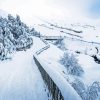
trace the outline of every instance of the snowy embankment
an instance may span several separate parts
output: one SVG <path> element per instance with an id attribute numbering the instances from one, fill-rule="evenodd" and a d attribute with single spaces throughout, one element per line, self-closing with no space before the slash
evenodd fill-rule
<path id="1" fill-rule="evenodd" d="M 96 82 L 99 83 L 100 81 L 100 63 L 97 63 L 100 61 L 100 34 L 99 35 L 100 30 L 100 26 L 92 25 L 94 24 L 88 25 L 90 24 L 83 24 L 83 26 L 81 22 L 81 24 L 74 25 L 76 24 L 71 25 L 73 24 L 68 25 L 67 20 L 66 22 L 62 22 L 62 24 L 60 24 L 59 20 L 57 23 L 56 19 L 55 21 L 48 21 L 55 25 L 62 26 L 62 27 L 66 27 L 76 30 L 82 30 L 82 33 L 77 33 L 63 29 L 54 27 L 51 25 L 47 23 L 49 22 L 43 22 L 42 20 L 42 24 L 35 26 L 37 30 L 39 30 L 40 31 L 42 36 L 66 36 L 66 38 L 60 42 L 55 46 L 60 47 L 61 45 L 60 51 L 57 49 L 51 46 L 50 45 L 50 49 L 46 50 L 46 52 L 40 53 L 42 54 L 38 56 L 45 62 L 49 64 L 48 65 L 52 66 L 58 72 L 71 84 L 72 83 L 76 84 L 75 90 L 80 94 L 83 100 L 85 99 L 83 98 L 90 98 L 87 100 L 89 100 L 92 98 L 94 100 L 99 100 L 100 98 L 98 95 L 99 92 L 97 93 L 98 90 L 95 90 L 95 86 L 94 88 L 92 88 L 92 84 Z M 58 62 L 61 58 L 63 56 L 63 52 L 68 52 L 66 53 L 72 54 L 73 53 L 78 60 L 78 62 L 84 71 L 84 73 L 81 77 L 77 77 L 72 75 L 67 74 L 67 69 L 62 65 Z M 71 35 L 66 34 L 67 32 L 73 34 L 78 35 L 83 37 L 81 39 Z M 94 59 L 95 55 L 98 59 Z M 57 24 L 53 22 L 55 22 L 56 20 Z M 98 88 L 100 87 L 98 84 Z M 55 41 L 56 40 L 52 41 L 55 42 Z M 65 47 L 64 49 L 62 48 Z M 95 61 L 98 60 L 99 60 L 99 61 Z M 77 81 L 78 79 L 78 83 Z M 95 95 L 96 93 L 96 97 Z M 92 92 L 93 91 L 95 92 Z"/>
<path id="2" fill-rule="evenodd" d="M 50 48 L 45 51 L 47 52 L 43 52 L 37 57 L 39 58 L 42 65 L 46 67 L 45 65 L 49 66 L 52 70 L 57 71 L 57 73 L 59 73 L 61 77 L 65 78 L 67 80 L 65 81 L 73 82 L 77 79 L 82 82 L 83 82 L 83 83 L 85 86 L 86 87 L 90 86 L 93 82 L 97 81 L 98 83 L 100 80 L 100 71 L 99 73 L 100 68 L 99 67 L 100 65 L 96 63 L 92 57 L 88 55 L 85 55 L 84 52 L 81 54 L 77 54 L 74 52 L 67 51 L 67 52 L 72 53 L 74 53 L 76 56 L 78 60 L 79 65 L 80 64 L 84 71 L 84 73 L 81 77 L 77 77 L 70 75 L 67 74 L 67 71 L 65 67 L 59 63 L 59 61 L 63 55 L 64 53 L 63 51 L 59 49 L 55 46 L 51 44 L 50 43 Z M 83 49 L 84 47 L 85 46 L 80 43 L 78 42 L 77 41 L 78 45 L 77 44 L 78 48 L 77 49 L 75 48 L 77 50 L 79 50 L 81 46 L 82 45 L 83 47 L 81 48 Z M 95 53 L 93 49 L 92 52 L 90 50 L 90 54 L 91 54 Z M 73 50 L 72 47 L 71 49 Z M 82 51 L 81 49 L 80 52 L 81 51 Z M 52 76 L 54 76 L 53 74 Z M 69 44 L 70 46 L 70 43 Z M 87 45 L 88 47 L 88 44 Z M 89 50 L 88 51 L 89 53 Z"/>
<path id="3" fill-rule="evenodd" d="M 64 98 L 64 100 L 81 100 L 80 96 L 79 96 L 75 90 L 71 86 L 63 76 L 61 72 L 62 71 L 57 64 L 58 63 L 54 61 L 56 60 L 52 60 L 54 59 L 63 54 L 59 49 L 52 45 L 50 45 L 50 48 L 45 51 L 47 52 L 43 52 L 39 55 L 37 56 L 36 54 L 35 56 L 38 60 L 42 66 L 43 68 L 48 74 L 54 82 L 58 87 L 60 90 Z M 52 54 L 50 55 L 55 57 L 53 59 L 49 58 L 51 56 L 46 54 Z M 48 61 L 50 61 L 51 59 L 51 62 Z"/>
<path id="4" fill-rule="evenodd" d="M 99 58 L 98 59 L 99 61 L 100 52 L 99 50 L 100 46 L 99 44 L 85 43 L 83 43 L 83 42 L 72 39 L 70 39 L 66 38 L 64 41 L 65 46 L 68 50 L 70 53 L 74 53 L 75 54 L 77 59 L 78 59 L 78 63 L 80 64 L 84 71 L 83 77 L 80 77 L 83 83 L 84 81 L 84 84 L 89 85 L 93 83 L 95 81 L 100 81 L 100 64 L 97 63 L 92 56 L 95 55 Z M 97 47 L 98 49 L 98 50 L 96 49 Z"/>
<path id="5" fill-rule="evenodd" d="M 95 62 L 92 57 L 91 57 L 87 55 L 82 54 L 78 56 L 79 62 L 83 68 L 84 72 L 85 72 L 83 76 L 82 78 L 81 76 L 81 80 L 87 85 L 91 85 L 90 84 L 96 81 L 99 81 L 100 83 L 100 64 L 95 63 Z"/>
<path id="6" fill-rule="evenodd" d="M 39 71 L 33 60 L 33 56 L 34 52 L 35 52 L 39 49 L 43 47 L 45 44 L 39 39 L 35 37 L 34 39 L 33 37 L 34 41 L 34 45 L 31 47 L 32 48 L 26 51 L 21 51 L 14 54 L 14 56 L 11 61 L 6 61 L 0 62 L 0 100 L 46 100 L 48 99 L 47 94 L 45 91 L 45 85 L 43 81 Z"/>

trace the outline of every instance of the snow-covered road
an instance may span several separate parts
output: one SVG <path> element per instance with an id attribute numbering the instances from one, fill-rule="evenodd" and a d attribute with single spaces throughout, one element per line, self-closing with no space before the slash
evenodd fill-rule
<path id="1" fill-rule="evenodd" d="M 26 51 L 21 51 L 16 53 L 11 61 L 0 62 L 0 100 L 48 100 L 47 93 L 45 91 L 45 85 L 43 81 L 39 71 L 33 60 L 33 53 L 34 53 L 36 49 L 36 45 L 32 45 L 34 46 L 30 49 Z M 38 47 L 40 47 L 44 45 L 40 44 L 41 46 L 38 45 Z M 35 42 L 37 41 L 39 42 L 38 38 L 37 40 L 36 38 Z"/>

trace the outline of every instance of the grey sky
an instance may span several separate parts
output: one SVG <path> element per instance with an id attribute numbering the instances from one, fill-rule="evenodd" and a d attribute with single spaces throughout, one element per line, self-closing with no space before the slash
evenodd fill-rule
<path id="1" fill-rule="evenodd" d="M 30 16 L 32 17 L 34 15 L 39 16 L 54 17 L 54 16 L 56 17 L 61 16 L 62 18 L 66 17 L 77 18 L 88 18 L 93 19 L 91 18 L 99 19 L 100 17 L 100 2 L 97 2 L 100 0 L 0 0 L 0 9 L 2 9 L 12 13 L 17 13 L 27 17 Z"/>

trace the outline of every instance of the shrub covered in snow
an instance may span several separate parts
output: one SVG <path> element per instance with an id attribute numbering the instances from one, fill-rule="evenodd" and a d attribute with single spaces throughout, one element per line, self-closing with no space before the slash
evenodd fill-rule
<path id="1" fill-rule="evenodd" d="M 100 100 L 100 82 L 96 82 L 98 81 L 94 82 L 93 81 L 92 85 L 87 88 L 87 100 Z"/>
<path id="2" fill-rule="evenodd" d="M 17 15 L 15 19 L 12 15 L 10 15 L 9 13 L 8 18 L 4 18 L 0 17 L 0 59 L 4 59 L 6 58 L 8 53 L 11 53 L 15 50 L 24 50 L 30 48 L 33 43 L 33 41 L 31 37 L 29 37 L 34 35 L 32 34 L 40 34 L 34 30 L 29 28 L 26 24 L 23 23 L 18 15 Z"/>
<path id="3" fill-rule="evenodd" d="M 61 58 L 60 63 L 62 64 L 67 68 L 67 72 L 72 75 L 81 76 L 83 73 L 84 72 L 82 68 L 78 63 L 78 61 L 73 54 L 69 55 L 68 53 L 64 53 L 63 57 Z"/>
<path id="4" fill-rule="evenodd" d="M 94 81 L 96 82 L 91 83 L 93 84 L 91 85 L 86 88 L 84 84 L 84 83 L 77 79 L 74 79 L 76 80 L 71 83 L 72 86 L 80 96 L 81 96 L 82 100 L 100 100 L 100 82 Z"/>
<path id="5" fill-rule="evenodd" d="M 63 50 L 66 50 L 65 43 L 64 45 L 63 39 L 60 39 L 56 40 L 53 44 L 57 46 L 59 48 Z"/>
<path id="6" fill-rule="evenodd" d="M 30 34 L 37 37 L 40 37 L 41 34 L 39 34 L 41 33 L 34 30 L 36 29 L 32 28 L 30 31 Z"/>

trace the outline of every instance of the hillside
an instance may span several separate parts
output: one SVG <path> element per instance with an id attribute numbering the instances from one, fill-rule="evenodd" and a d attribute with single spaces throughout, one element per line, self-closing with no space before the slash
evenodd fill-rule
<path id="1" fill-rule="evenodd" d="M 38 19 L 39 21 L 32 26 L 28 26 L 24 23 L 21 20 L 19 15 L 16 15 L 16 17 L 14 17 L 10 14 L 9 14 L 5 17 L 0 17 L 0 99 L 3 100 L 41 100 L 52 100 L 54 94 L 60 98 L 56 99 L 59 100 L 63 100 L 58 96 L 60 95 L 55 93 L 57 88 L 61 92 L 61 94 L 65 100 L 99 100 L 100 98 L 100 77 L 100 41 L 99 26 L 97 26 L 93 24 L 85 24 L 68 22 L 61 22 L 49 21 Z M 36 57 L 39 62 L 47 74 L 47 76 L 43 75 L 41 70 L 39 70 L 38 66 L 33 58 Z M 52 86 L 52 80 L 55 87 L 56 85 L 56 89 L 52 89 L 52 93 L 50 90 L 49 85 L 50 85 L 49 80 L 50 80 Z M 49 74 L 49 77 L 46 84 L 44 78 L 48 77 Z M 5 16 L 4 12 L 0 10 L 0 14 Z M 63 80 L 60 83 L 59 80 Z M 64 90 L 64 86 L 65 88 L 67 90 Z"/>
<path id="2" fill-rule="evenodd" d="M 99 30 L 98 26 L 87 25 L 73 24 L 66 24 L 65 26 L 61 26 L 60 22 L 56 23 L 56 24 L 52 22 L 42 21 L 42 24 L 37 25 L 36 28 L 41 31 L 41 33 L 44 37 L 44 39 L 46 39 L 45 36 L 47 36 L 47 40 L 51 47 L 39 56 L 46 64 L 50 65 L 56 70 L 64 77 L 66 78 L 66 79 L 75 89 L 82 98 L 83 100 L 87 100 L 90 98 L 94 100 L 99 100 L 100 98 L 99 93 L 100 95 L 100 91 L 98 90 L 100 87 L 100 67 L 100 50 L 99 52 L 100 44 L 100 37 Z M 69 75 L 67 71 L 66 67 L 59 62 L 60 60 L 63 56 L 65 52 L 69 54 L 69 55 L 73 54 L 77 60 L 79 64 L 82 68 L 84 72 L 82 76 Z M 56 37 L 61 37 L 64 39 L 58 40 L 56 40 Z M 75 88 L 72 84 L 76 84 Z M 56 47 L 60 49 L 61 50 L 57 50 Z M 81 86 L 81 88 L 80 88 L 77 86 Z M 67 59 L 64 60 L 67 62 Z M 51 39 L 55 38 L 54 39 L 54 40 Z M 89 91 L 89 95 L 88 93 Z M 64 38 L 63 37 L 64 35 Z M 84 93 L 81 93 L 82 92 Z"/>

